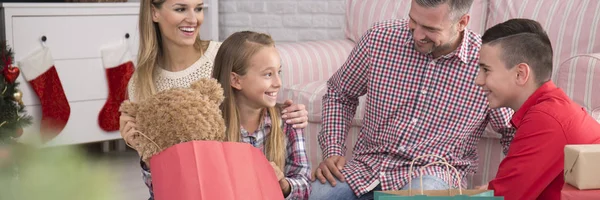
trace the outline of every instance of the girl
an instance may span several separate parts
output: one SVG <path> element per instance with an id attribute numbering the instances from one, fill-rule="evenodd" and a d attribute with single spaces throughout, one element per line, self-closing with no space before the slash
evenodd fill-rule
<path id="1" fill-rule="evenodd" d="M 134 101 L 144 99 L 160 91 L 172 88 L 188 87 L 193 82 L 202 78 L 210 77 L 213 70 L 213 64 L 215 56 L 221 44 L 220 42 L 200 40 L 199 31 L 204 18 L 203 9 L 203 0 L 141 0 L 140 4 L 139 23 L 140 45 L 136 70 L 128 85 L 129 100 Z M 303 105 L 292 105 L 292 101 L 286 101 L 286 105 L 291 105 L 285 109 L 285 118 L 301 128 L 307 127 L 307 112 Z M 135 131 L 135 119 L 126 113 L 122 113 L 120 120 L 120 130 L 122 136 Z M 146 184 L 149 188 L 152 200 L 152 186 L 150 170 L 142 162 L 143 176 Z"/>
<path id="2" fill-rule="evenodd" d="M 213 77 L 219 81 L 223 88 L 225 99 L 221 107 L 227 128 L 226 137 L 228 141 L 249 143 L 262 150 L 271 163 L 277 175 L 281 189 L 286 199 L 307 199 L 310 193 L 309 174 L 309 166 L 302 129 L 296 129 L 281 120 L 279 107 L 276 103 L 276 97 L 281 85 L 280 74 L 280 58 L 273 41 L 269 35 L 246 31 L 234 33 L 224 41 L 216 56 Z"/>

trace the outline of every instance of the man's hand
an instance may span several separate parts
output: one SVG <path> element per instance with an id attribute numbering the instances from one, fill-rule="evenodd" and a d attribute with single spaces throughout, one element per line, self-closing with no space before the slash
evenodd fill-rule
<path id="1" fill-rule="evenodd" d="M 346 163 L 346 159 L 342 156 L 331 156 L 326 159 L 319 164 L 318 168 L 315 169 L 312 174 L 311 179 L 313 182 L 317 179 L 324 184 L 327 180 L 332 186 L 336 187 L 336 182 L 335 177 L 342 182 L 345 182 L 345 179 L 341 173 L 341 171 Z"/>
<path id="2" fill-rule="evenodd" d="M 286 122 L 288 124 L 293 124 L 293 128 L 304 128 L 307 126 L 308 122 L 308 116 L 307 118 L 308 113 L 304 104 L 293 104 L 293 100 L 286 100 L 283 106 L 284 108 L 282 112 L 282 117 Z"/>

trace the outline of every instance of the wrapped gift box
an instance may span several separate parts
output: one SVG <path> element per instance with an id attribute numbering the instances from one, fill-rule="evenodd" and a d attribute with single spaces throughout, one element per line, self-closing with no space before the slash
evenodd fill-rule
<path id="1" fill-rule="evenodd" d="M 565 182 L 570 184 L 581 190 L 588 189 L 600 189 L 600 144 L 594 144 L 590 145 L 566 145 L 564 151 L 564 168 Z"/>

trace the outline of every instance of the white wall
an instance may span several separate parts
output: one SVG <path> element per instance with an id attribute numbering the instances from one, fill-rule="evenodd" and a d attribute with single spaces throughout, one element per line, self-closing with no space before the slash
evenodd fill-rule
<path id="1" fill-rule="evenodd" d="M 219 0 L 219 15 L 220 39 L 223 40 L 228 36 L 234 32 L 242 30 L 250 30 L 264 32 L 271 34 L 274 39 L 279 42 L 289 42 L 330 39 L 340 39 L 344 38 L 343 30 L 345 10 L 345 0 Z"/>
<path id="2" fill-rule="evenodd" d="M 343 31 L 345 12 L 345 0 L 219 0 L 219 37 L 221 41 L 234 32 L 244 30 L 250 30 L 269 33 L 278 42 L 289 42 L 345 38 Z M 129 2 L 138 2 L 141 0 L 129 0 Z"/>

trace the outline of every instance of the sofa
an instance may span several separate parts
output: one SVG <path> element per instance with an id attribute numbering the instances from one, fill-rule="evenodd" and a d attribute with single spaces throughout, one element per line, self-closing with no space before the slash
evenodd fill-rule
<path id="1" fill-rule="evenodd" d="M 475 0 L 470 11 L 469 29 L 481 34 L 489 27 L 512 18 L 529 18 L 540 22 L 548 32 L 554 49 L 553 72 L 553 81 L 592 115 L 600 118 L 600 37 L 597 33 L 600 16 L 596 12 L 600 7 L 600 1 L 584 0 L 518 0 Z M 327 89 L 326 82 L 345 61 L 358 40 L 375 22 L 395 18 L 407 18 L 411 0 L 347 0 L 344 31 L 346 38 L 337 40 L 315 41 L 278 44 L 283 66 L 283 88 L 279 96 L 280 101 L 289 99 L 307 106 L 309 124 L 305 131 L 307 152 L 312 165 L 315 168 L 323 158 L 316 138 L 321 130 L 322 98 Z M 479 160 L 476 173 L 467 176 L 469 187 L 482 185 L 494 178 L 500 162 L 504 157 L 499 140 L 500 135 L 488 128 L 479 142 L 478 149 Z M 348 134 L 346 158 L 351 159 L 354 145 L 358 137 L 364 114 L 364 97 L 362 97 Z"/>

